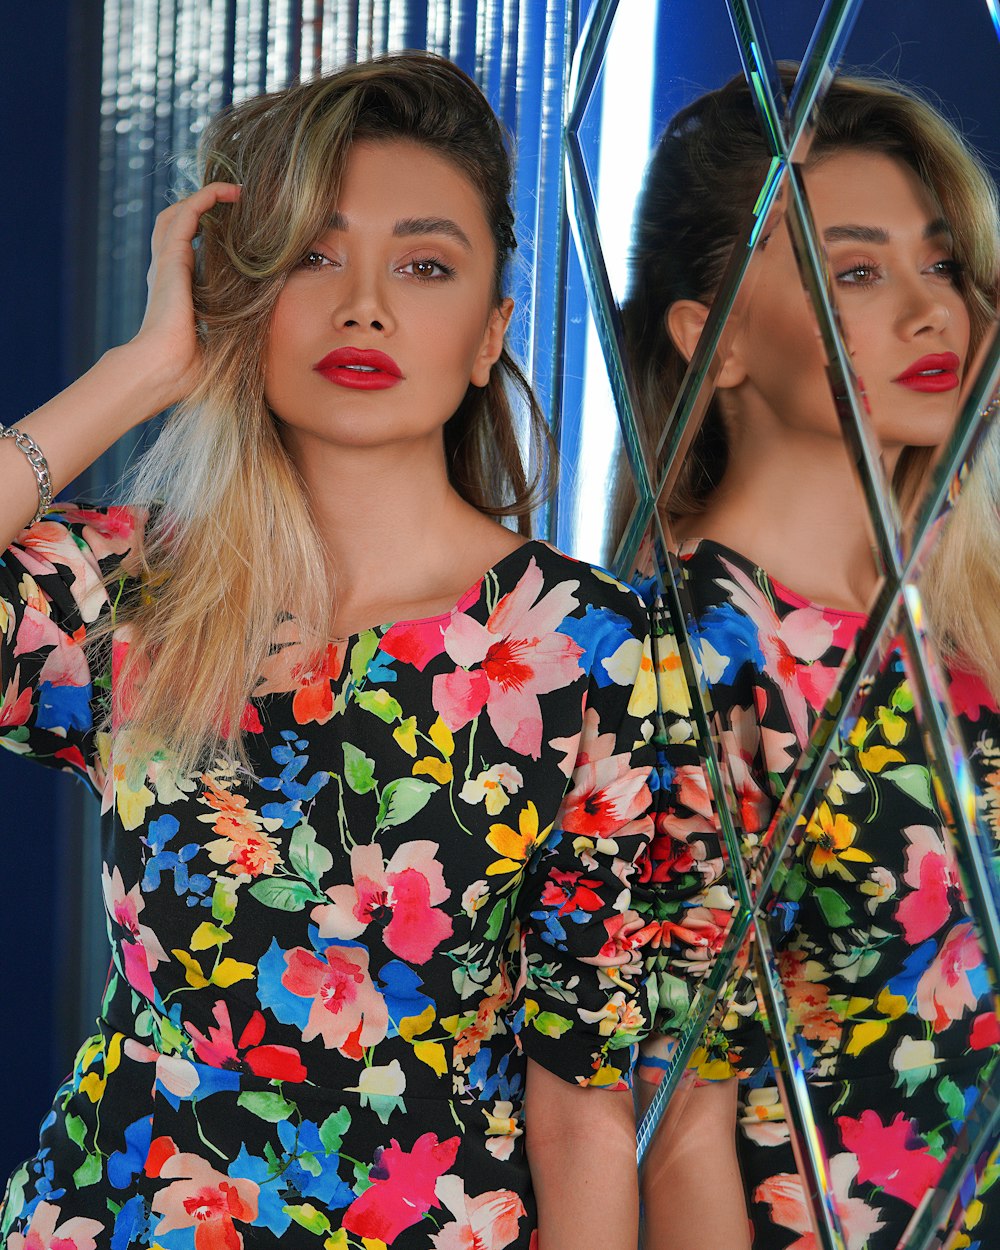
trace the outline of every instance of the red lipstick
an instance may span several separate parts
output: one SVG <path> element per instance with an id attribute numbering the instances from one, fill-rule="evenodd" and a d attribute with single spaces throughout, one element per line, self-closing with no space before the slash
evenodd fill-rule
<path id="1" fill-rule="evenodd" d="M 347 347 L 331 352 L 313 366 L 314 370 L 335 384 L 352 389 L 367 390 L 387 389 L 399 383 L 403 378 L 400 368 L 392 358 L 380 351 Z"/>
<path id="2" fill-rule="evenodd" d="M 955 353 L 947 352 L 936 354 L 929 354 L 917 360 L 893 381 L 912 390 L 927 393 L 940 393 L 955 389 L 959 384 L 958 371 L 961 365 L 960 359 Z"/>

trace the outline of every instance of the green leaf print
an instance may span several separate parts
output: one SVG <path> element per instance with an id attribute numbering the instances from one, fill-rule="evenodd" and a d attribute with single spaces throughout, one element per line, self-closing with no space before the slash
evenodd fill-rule
<path id="1" fill-rule="evenodd" d="M 929 809 L 936 810 L 932 794 L 929 770 L 924 765 L 908 764 L 882 771 L 882 776 L 890 780 L 905 793 Z"/>
<path id="2" fill-rule="evenodd" d="M 331 1230 L 331 1225 L 327 1216 L 310 1203 L 305 1203 L 299 1206 L 285 1205 L 282 1210 L 294 1221 L 308 1231 L 318 1235 L 323 1235 Z"/>
<path id="3" fill-rule="evenodd" d="M 375 765 L 374 760 L 366 756 L 359 748 L 348 742 L 344 742 L 343 746 L 344 762 L 344 778 L 352 790 L 358 794 L 366 794 L 375 787 L 374 769 Z"/>
<path id="4" fill-rule="evenodd" d="M 347 1107 L 343 1107 L 327 1117 L 319 1128 L 319 1134 L 320 1140 L 328 1154 L 338 1153 L 342 1145 L 342 1141 L 351 1124 L 351 1113 Z"/>
<path id="5" fill-rule="evenodd" d="M 82 1118 L 71 1114 L 66 1117 L 65 1125 L 67 1133 L 72 1141 L 83 1150 L 85 1149 L 84 1145 L 86 1134 L 86 1125 Z"/>
<path id="6" fill-rule="evenodd" d="M 506 899 L 499 900 L 491 911 L 489 917 L 485 935 L 487 940 L 495 940 L 501 932 L 506 910 Z"/>
<path id="7" fill-rule="evenodd" d="M 248 891 L 263 905 L 287 912 L 301 911 L 309 901 L 316 901 L 314 888 L 307 882 L 277 878 L 265 878 L 254 883 Z"/>
<path id="8" fill-rule="evenodd" d="M 395 826 L 406 822 L 423 809 L 432 795 L 439 787 L 431 783 L 415 778 L 404 777 L 391 782 L 383 791 L 377 819 L 377 827 Z"/>
<path id="9" fill-rule="evenodd" d="M 333 867 L 333 857 L 329 849 L 317 842 L 317 831 L 307 823 L 302 823 L 293 830 L 289 845 L 289 859 L 293 869 L 308 881 L 317 886 L 321 876 Z"/>
<path id="10" fill-rule="evenodd" d="M 956 1122 L 964 1121 L 966 1114 L 965 1101 L 963 1093 L 955 1081 L 950 1077 L 945 1077 L 938 1083 L 937 1091 L 949 1117 Z"/>
<path id="11" fill-rule="evenodd" d="M 73 1184 L 78 1189 L 94 1184 L 101 1180 L 103 1175 L 102 1160 L 100 1154 L 92 1154 L 87 1156 L 83 1163 L 73 1172 Z"/>
<path id="12" fill-rule="evenodd" d="M 289 1118 L 296 1108 L 279 1093 L 264 1091 L 249 1091 L 240 1094 L 237 1100 L 238 1104 L 257 1117 L 271 1123 L 279 1123 Z"/>
<path id="13" fill-rule="evenodd" d="M 212 917 L 222 925 L 229 925 L 236 916 L 236 883 L 228 879 L 218 878 L 215 884 L 212 896 Z"/>
<path id="14" fill-rule="evenodd" d="M 829 887 L 817 887 L 814 892 L 814 896 L 826 922 L 833 928 L 848 926 L 852 920 L 849 906 L 837 891 Z"/>
<path id="15" fill-rule="evenodd" d="M 572 1028 L 572 1022 L 568 1019 L 551 1011 L 541 1011 L 531 1019 L 531 1023 L 535 1030 L 549 1037 L 557 1038 Z"/>
<path id="16" fill-rule="evenodd" d="M 402 708 L 398 701 L 384 689 L 379 689 L 372 691 L 362 691 L 358 693 L 356 700 L 359 706 L 377 716 L 386 723 L 391 723 L 396 720 L 402 719 Z"/>
<path id="17" fill-rule="evenodd" d="M 360 684 L 365 676 L 368 666 L 378 649 L 379 641 L 379 635 L 373 630 L 367 630 L 359 638 L 351 650 L 350 665 L 350 672 L 355 685 Z"/>

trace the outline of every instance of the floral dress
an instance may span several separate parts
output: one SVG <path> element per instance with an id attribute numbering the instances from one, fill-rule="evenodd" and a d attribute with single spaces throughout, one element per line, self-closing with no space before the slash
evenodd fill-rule
<path id="1" fill-rule="evenodd" d="M 1000 1034 L 984 949 L 963 895 L 951 844 L 934 797 L 934 787 L 899 649 L 891 647 L 863 700 L 860 717 L 836 748 L 833 773 L 803 814 L 801 837 L 781 862 L 764 921 L 782 980 L 791 1034 L 830 1171 L 834 1202 L 849 1250 L 896 1247 L 922 1199 L 941 1176 L 960 1127 L 997 1068 Z M 695 614 L 688 627 L 709 687 L 720 762 L 731 783 L 744 865 L 752 886 L 772 815 L 864 617 L 817 607 L 788 591 L 743 557 L 711 541 L 683 545 L 681 561 Z M 648 962 L 659 993 L 658 1037 L 644 1048 L 643 1076 L 656 1082 L 700 980 L 710 972 L 737 905 L 685 687 L 667 683 L 656 837 L 643 875 L 655 885 L 650 906 L 661 928 Z M 744 949 L 740 974 L 724 993 L 691 1062 L 700 1080 L 740 1076 L 738 1150 L 755 1233 L 754 1250 L 814 1246 L 812 1228 L 763 1029 L 755 982 Z M 975 1205 L 964 1246 L 997 1245 L 997 1211 Z M 983 1160 L 981 1194 L 992 1184 L 995 1168 Z M 661 652 L 677 647 L 670 635 L 660 640 Z"/>
<path id="2" fill-rule="evenodd" d="M 115 598 L 136 588 L 120 570 L 136 539 L 137 517 L 126 509 L 59 509 L 23 533 L 0 561 L 0 739 L 7 748 L 80 775 L 104 798 L 103 886 L 113 958 L 97 1032 L 85 1042 L 43 1122 L 38 1152 L 9 1180 L 0 1240 L 10 1250 L 235 1250 L 278 1243 L 350 1250 L 501 1250 L 533 1244 L 536 1224 L 522 1128 L 527 1057 L 570 1082 L 615 1090 L 625 1086 L 642 1017 L 635 990 L 641 922 L 630 904 L 630 876 L 651 834 L 648 745 L 655 700 L 645 608 L 632 590 L 536 540 L 507 555 L 441 617 L 379 626 L 332 644 L 310 669 L 286 620 L 243 719 L 251 769 L 241 771 L 222 759 L 184 776 L 166 754 L 118 760 L 105 720 L 126 635 L 118 629 L 108 664 L 81 644 Z"/>

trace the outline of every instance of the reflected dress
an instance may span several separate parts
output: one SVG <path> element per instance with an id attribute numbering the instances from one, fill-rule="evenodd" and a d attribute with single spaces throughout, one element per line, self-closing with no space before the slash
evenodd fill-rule
<path id="1" fill-rule="evenodd" d="M 768 924 L 815 1117 L 830 1164 L 831 1179 L 849 1250 L 894 1248 L 928 1189 L 936 1183 L 963 1121 L 996 1071 L 1000 1038 L 982 943 L 964 897 L 948 835 L 937 807 L 911 690 L 897 649 L 890 649 L 864 698 L 859 719 L 838 750 L 832 778 L 806 808 L 803 836 L 778 873 Z M 722 766 L 733 780 L 744 864 L 752 878 L 761 840 L 864 616 L 816 606 L 787 590 L 750 561 L 718 543 L 683 543 L 680 556 L 694 614 L 689 624 L 709 686 Z M 658 1039 L 645 1045 L 642 1074 L 654 1083 L 667 1064 L 665 1041 L 679 1032 L 700 980 L 710 972 L 736 905 L 685 687 L 677 681 L 665 688 L 656 835 L 645 871 L 661 933 L 649 963 L 659 996 Z M 812 1245 L 812 1228 L 749 974 L 730 983 L 691 1062 L 699 1080 L 740 1077 L 738 1152 L 758 1250 Z M 963 1246 L 992 1246 L 997 1214 L 993 1197 Z M 673 640 L 667 635 L 658 645 L 669 654 Z"/>
<path id="2" fill-rule="evenodd" d="M 572 1083 L 623 1088 L 642 1017 L 636 997 L 638 918 L 630 902 L 630 876 L 651 832 L 647 753 L 654 699 L 645 608 L 633 591 L 536 540 L 507 555 L 442 616 L 381 626 L 330 644 L 310 667 L 289 620 L 278 625 L 271 656 L 243 716 L 250 772 L 221 759 L 182 775 L 168 753 L 120 759 L 103 727 L 108 699 L 126 716 L 116 681 L 127 633 L 117 629 L 112 646 L 83 649 L 87 634 L 119 595 L 136 591 L 124 570 L 139 520 L 129 510 L 60 508 L 22 534 L 0 561 L 0 741 L 11 750 L 80 775 L 104 798 L 103 887 L 113 959 L 96 1034 L 85 1042 L 43 1122 L 39 1150 L 9 1181 L 0 1241 L 11 1250 L 239 1249 L 283 1242 L 342 1250 L 452 1250 L 469 1245 L 528 1250 L 536 1223 L 522 1130 L 527 1057 Z"/>

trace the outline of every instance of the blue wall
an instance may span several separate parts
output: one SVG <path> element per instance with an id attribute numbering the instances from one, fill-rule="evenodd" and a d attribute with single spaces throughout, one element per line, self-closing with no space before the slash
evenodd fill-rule
<path id="1" fill-rule="evenodd" d="M 5 295 L 3 350 L 4 401 L 0 421 L 12 422 L 47 398 L 68 379 L 73 352 L 68 313 L 73 287 L 65 278 L 73 262 L 70 233 L 72 197 L 68 192 L 71 71 L 70 0 L 48 0 L 43 6 L 5 0 L 2 27 L 7 53 L 0 79 L 0 114 L 4 119 L 2 145 L 3 192 L 0 199 L 0 289 Z M 69 1064 L 68 1042 L 59 1041 L 61 980 L 67 941 L 63 920 L 76 908 L 65 880 L 69 780 L 0 753 L 0 844 L 5 862 L 3 903 L 0 907 L 0 948 L 3 971 L 0 1030 L 0 1183 L 17 1161 L 32 1152 L 47 1101 Z"/>

